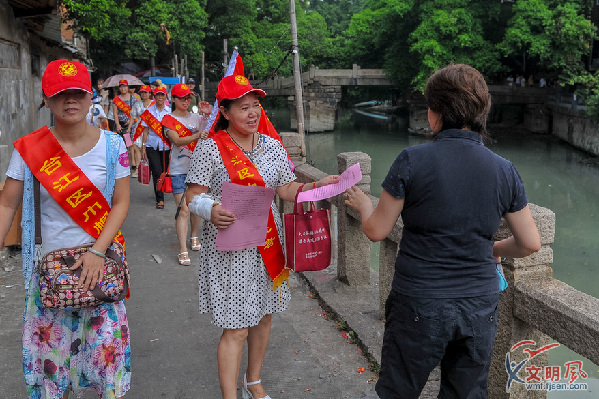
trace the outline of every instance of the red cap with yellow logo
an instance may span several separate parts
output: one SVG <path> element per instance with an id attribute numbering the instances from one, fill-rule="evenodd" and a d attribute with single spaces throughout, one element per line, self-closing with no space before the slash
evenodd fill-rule
<path id="1" fill-rule="evenodd" d="M 139 90 L 139 92 L 144 92 L 151 93 L 151 89 L 149 85 L 142 85 Z"/>
<path id="2" fill-rule="evenodd" d="M 51 97 L 63 91 L 73 89 L 81 90 L 92 94 L 91 80 L 86 66 L 80 62 L 63 59 L 50 62 L 46 68 L 42 78 L 42 88 L 44 93 L 47 97 Z"/>
<path id="3" fill-rule="evenodd" d="M 119 86 L 123 85 L 127 85 L 128 87 L 128 81 L 124 79 L 120 80 L 119 81 Z"/>
<path id="4" fill-rule="evenodd" d="M 264 90 L 253 88 L 246 77 L 241 75 L 231 75 L 222 79 L 218 86 L 218 91 L 216 95 L 216 98 L 220 106 L 221 101 L 225 99 L 238 99 L 250 92 L 256 92 L 257 96 L 264 97 L 266 94 Z"/>
<path id="5" fill-rule="evenodd" d="M 154 90 L 154 93 L 152 94 L 156 95 L 161 93 L 165 95 L 167 94 L 167 92 L 166 88 L 161 86 L 157 86 Z"/>
<path id="6" fill-rule="evenodd" d="M 171 95 L 174 96 L 180 97 L 184 97 L 190 94 L 195 96 L 195 93 L 193 93 L 187 84 L 177 83 L 179 84 L 174 85 L 172 89 L 171 90 Z"/>

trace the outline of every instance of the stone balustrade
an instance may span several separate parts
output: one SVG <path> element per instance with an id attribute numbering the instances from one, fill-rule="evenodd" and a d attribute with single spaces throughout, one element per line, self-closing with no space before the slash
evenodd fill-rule
<path id="1" fill-rule="evenodd" d="M 504 273 L 510 287 L 501 294 L 499 309 L 499 324 L 489 379 L 489 397 L 494 399 L 511 398 L 546 398 L 546 390 L 527 391 L 524 384 L 512 383 L 510 392 L 506 393 L 507 374 L 506 369 L 506 357 L 509 353 L 511 362 L 519 363 L 529 355 L 520 350 L 510 352 L 513 345 L 523 340 L 536 341 L 530 348 L 537 349 L 549 343 L 552 338 L 599 365 L 599 299 L 587 295 L 552 277 L 553 253 L 551 247 L 555 234 L 555 214 L 548 209 L 530 203 L 531 212 L 541 235 L 542 249 L 529 257 L 518 259 L 508 259 L 504 267 Z M 370 282 L 370 242 L 361 230 L 360 215 L 344 204 L 341 195 L 321 202 L 320 207 L 336 207 L 337 233 L 337 279 L 349 285 L 367 285 L 378 282 Z M 390 291 L 395 261 L 402 235 L 403 224 L 400 218 L 388 237 L 381 242 L 379 260 L 379 311 L 382 319 L 384 313 L 384 303 Z M 339 174 L 356 163 L 360 163 L 363 179 L 359 186 L 365 193 L 370 193 L 370 180 L 371 160 L 367 154 L 359 152 L 342 153 L 337 156 Z M 324 177 L 326 173 L 307 164 L 297 163 L 295 172 L 300 182 L 311 182 Z M 549 365 L 546 351 L 528 361 L 526 366 L 543 367 Z M 494 238 L 498 240 L 511 235 L 504 220 Z M 285 143 L 294 133 L 284 133 L 283 138 Z M 375 206 L 379 198 L 371 197 Z"/>

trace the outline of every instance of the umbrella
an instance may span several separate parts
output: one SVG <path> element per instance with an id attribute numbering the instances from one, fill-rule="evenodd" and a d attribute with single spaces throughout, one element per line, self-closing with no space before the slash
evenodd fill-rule
<path id="1" fill-rule="evenodd" d="M 110 77 L 105 80 L 103 87 L 114 87 L 119 86 L 119 80 L 127 80 L 128 84 L 133 86 L 140 85 L 140 86 L 144 84 L 141 80 L 134 76 L 129 74 L 118 74 Z"/>

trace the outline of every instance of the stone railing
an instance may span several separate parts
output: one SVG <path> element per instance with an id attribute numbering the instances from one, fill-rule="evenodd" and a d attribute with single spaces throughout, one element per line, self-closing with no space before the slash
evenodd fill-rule
<path id="1" fill-rule="evenodd" d="M 499 309 L 499 323 L 489 380 L 489 397 L 494 399 L 507 398 L 546 398 L 546 390 L 527 391 L 523 383 L 512 383 L 510 393 L 506 393 L 507 374 L 506 367 L 506 356 L 510 352 L 510 361 L 518 364 L 529 356 L 521 350 L 510 351 L 513 345 L 524 340 L 535 341 L 528 348 L 537 349 L 549 343 L 552 338 L 599 365 L 599 299 L 587 295 L 552 277 L 551 264 L 553 260 L 552 244 L 555 232 L 555 214 L 548 209 L 530 203 L 531 211 L 541 236 L 542 247 L 539 252 L 522 259 L 509 259 L 504 266 L 504 272 L 510 287 L 501 294 Z M 335 207 L 337 211 L 337 278 L 346 284 L 359 286 L 378 283 L 370 281 L 370 242 L 361 230 L 360 215 L 344 204 L 342 198 L 338 196 L 321 202 L 320 207 Z M 388 237 L 381 242 L 379 258 L 379 310 L 381 317 L 384 313 L 384 303 L 390 291 L 395 261 L 402 235 L 403 225 L 400 218 Z M 358 187 L 370 194 L 371 159 L 367 154 L 359 152 L 338 154 L 338 174 L 359 162 L 363 178 Z M 299 164 L 295 171 L 299 181 L 310 182 L 324 177 L 326 173 L 307 164 Z M 541 367 L 548 366 L 547 351 L 526 362 L 526 367 L 536 366 Z M 495 236 L 496 241 L 511 235 L 504 220 Z M 288 143 L 286 136 L 295 133 L 283 133 L 283 141 Z M 375 197 L 371 197 L 375 205 L 379 200 Z M 290 212 L 289 205 L 285 205 L 285 212 Z M 524 369 L 518 375 L 525 376 Z M 562 364 L 562 377 L 565 370 Z"/>

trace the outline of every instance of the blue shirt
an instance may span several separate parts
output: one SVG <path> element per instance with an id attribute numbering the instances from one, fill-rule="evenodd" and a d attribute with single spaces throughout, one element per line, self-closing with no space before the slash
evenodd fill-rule
<path id="1" fill-rule="evenodd" d="M 400 247 L 396 262 L 392 288 L 401 294 L 415 297 L 442 298 L 470 297 L 499 293 L 495 262 L 492 256 L 493 236 L 500 224 L 502 216 L 507 212 L 517 212 L 528 204 L 522 181 L 513 164 L 484 147 L 480 134 L 471 131 L 451 129 L 439 133 L 435 141 L 407 148 L 401 152 L 391 167 L 382 185 L 383 189 L 396 198 L 403 198 L 405 203 L 401 214 L 404 226 Z"/>

